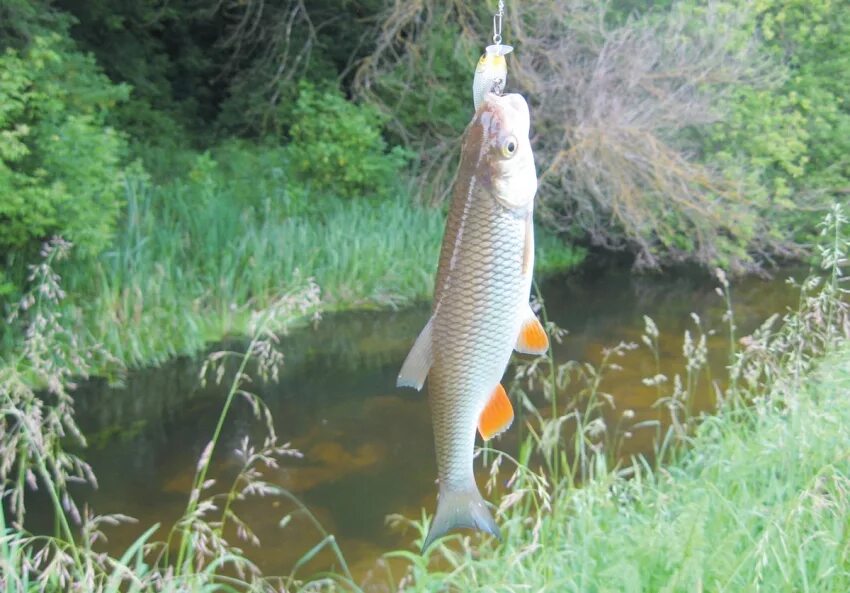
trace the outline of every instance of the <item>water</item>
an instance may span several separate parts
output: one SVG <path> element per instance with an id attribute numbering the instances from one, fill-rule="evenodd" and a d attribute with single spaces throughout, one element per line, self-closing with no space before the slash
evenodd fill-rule
<path id="1" fill-rule="evenodd" d="M 418 518 L 423 507 L 434 512 L 436 469 L 428 407 L 424 394 L 394 388 L 396 375 L 410 345 L 429 316 L 427 305 L 399 312 L 357 312 L 330 316 L 314 327 L 301 328 L 280 340 L 285 359 L 279 383 L 251 385 L 273 412 L 278 434 L 304 453 L 304 459 L 289 459 L 266 477 L 293 492 L 311 510 L 327 532 L 335 535 L 357 580 L 385 581 L 376 560 L 388 549 L 410 547 L 414 535 L 389 529 L 384 520 L 391 512 Z M 198 457 L 212 434 L 227 386 L 199 385 L 200 360 L 178 359 L 165 366 L 131 373 L 124 388 L 114 389 L 97 380 L 81 387 L 76 396 L 80 423 L 92 442 L 86 454 L 100 481 L 99 490 L 84 495 L 99 513 L 119 512 L 137 517 L 139 523 L 109 531 L 109 547 L 120 551 L 154 522 L 169 526 L 184 510 Z M 723 302 L 715 292 L 716 282 L 701 272 L 688 270 L 662 275 L 633 276 L 627 269 L 586 267 L 578 273 L 548 280 L 542 288 L 550 319 L 570 331 L 563 343 L 554 345 L 557 359 L 598 362 L 603 348 L 623 341 L 639 343 L 645 314 L 658 323 L 662 364 L 667 375 L 683 370 L 682 333 L 694 325 L 689 313 L 698 313 L 704 326 L 720 331 L 708 340 L 713 369 L 721 370 L 727 357 L 728 339 L 722 329 Z M 323 537 L 304 513 L 296 514 L 283 530 L 277 524 L 294 507 L 289 501 L 256 498 L 236 508 L 263 543 L 248 553 L 267 574 L 287 575 L 295 562 Z M 604 414 L 608 424 L 627 431 L 631 424 L 650 419 L 666 422 L 664 409 L 654 406 L 656 391 L 643 385 L 640 379 L 656 372 L 650 351 L 641 348 L 618 360 L 624 370 L 609 375 L 602 388 L 614 397 L 615 406 Z M 741 336 L 772 314 L 794 303 L 795 292 L 785 284 L 786 271 L 769 280 L 748 277 L 733 284 L 733 298 Z M 228 419 L 211 473 L 224 484 L 235 473 L 236 459 L 232 453 L 245 435 L 255 433 L 257 424 L 247 405 L 238 400 Z M 624 441 L 624 454 L 652 451 L 653 430 L 637 430 Z M 304 571 L 338 568 L 327 551 L 313 560 Z M 706 388 L 695 403 L 696 410 L 712 408 L 712 391 Z M 626 409 L 634 411 L 633 420 L 620 419 Z M 240 342 L 221 345 L 238 351 Z"/>

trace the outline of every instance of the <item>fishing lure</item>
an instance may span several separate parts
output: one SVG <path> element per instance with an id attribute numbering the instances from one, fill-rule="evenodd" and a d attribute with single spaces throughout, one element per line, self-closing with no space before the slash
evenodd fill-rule
<path id="1" fill-rule="evenodd" d="M 500 0 L 498 9 L 493 18 L 493 44 L 486 47 L 485 52 L 479 60 L 475 70 L 472 89 L 474 109 L 477 111 L 487 93 L 492 92 L 498 95 L 503 94 L 507 79 L 507 68 L 506 57 L 514 48 L 509 45 L 503 45 L 501 33 L 502 27 L 502 19 L 504 15 L 504 2 Z"/>

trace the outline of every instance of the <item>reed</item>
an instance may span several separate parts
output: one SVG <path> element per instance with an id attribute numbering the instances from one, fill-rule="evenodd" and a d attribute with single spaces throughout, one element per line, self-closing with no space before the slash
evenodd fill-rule
<path id="1" fill-rule="evenodd" d="M 140 170 L 130 171 L 125 180 L 126 216 L 111 249 L 96 260 L 68 262 L 61 267 L 68 296 L 62 303 L 62 316 L 74 322 L 77 338 L 87 345 L 97 345 L 123 366 L 153 365 L 178 354 L 192 354 L 227 335 L 248 335 L 251 314 L 273 306 L 280 297 L 304 287 L 309 278 L 322 290 L 315 309 L 397 308 L 430 297 L 444 223 L 442 210 L 417 206 L 403 194 L 388 200 L 347 200 L 311 195 L 302 188 L 287 189 L 287 181 L 267 168 L 258 170 L 266 161 L 253 162 L 239 150 L 229 152 L 231 171 L 201 156 L 189 175 L 158 185 Z M 540 240 L 538 268 L 546 272 L 568 269 L 580 263 L 585 253 L 543 233 Z M 12 351 L 20 345 L 20 334 L 6 329 L 6 351 Z M 108 373 L 110 368 L 97 368 L 99 373 Z"/>

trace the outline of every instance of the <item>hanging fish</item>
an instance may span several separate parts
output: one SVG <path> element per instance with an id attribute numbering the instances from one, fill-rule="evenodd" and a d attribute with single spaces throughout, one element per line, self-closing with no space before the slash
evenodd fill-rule
<path id="1" fill-rule="evenodd" d="M 476 111 L 482 102 L 485 95 L 490 92 L 500 95 L 504 92 L 507 79 L 507 65 L 505 56 L 513 50 L 511 45 L 494 44 L 486 47 L 485 52 L 478 61 L 474 76 L 472 90 L 474 107 Z"/>
<path id="2" fill-rule="evenodd" d="M 500 95 L 487 93 L 466 131 L 439 260 L 432 314 L 402 366 L 397 385 L 421 389 L 427 376 L 439 476 L 439 495 L 436 513 L 422 549 L 457 526 L 478 529 L 500 537 L 500 532 L 478 490 L 473 473 L 473 455 L 476 428 L 485 441 L 507 429 L 513 420 L 513 408 L 500 382 L 513 350 L 540 355 L 548 349 L 548 337 L 529 305 L 534 253 L 533 202 L 537 187 L 534 159 L 529 140 L 530 115 L 526 102 L 519 94 Z"/>

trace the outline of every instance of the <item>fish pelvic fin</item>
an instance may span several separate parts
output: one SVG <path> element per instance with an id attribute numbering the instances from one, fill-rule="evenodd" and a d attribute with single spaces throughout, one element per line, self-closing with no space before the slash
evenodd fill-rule
<path id="1" fill-rule="evenodd" d="M 522 323 L 515 347 L 516 352 L 527 354 L 541 355 L 546 353 L 549 347 L 549 341 L 545 330 L 528 304 L 525 304 L 520 314 L 522 317 Z"/>
<path id="2" fill-rule="evenodd" d="M 411 387 L 420 391 L 433 363 L 432 334 L 433 316 L 420 333 L 417 339 L 403 364 L 397 379 L 397 387 Z"/>
<path id="3" fill-rule="evenodd" d="M 488 533 L 501 540 L 501 533 L 478 490 L 473 486 L 474 490 L 450 491 L 441 488 L 438 500 L 437 509 L 422 547 L 423 555 L 433 542 L 447 534 L 451 530 L 459 528 L 465 528 L 477 530 Z"/>

